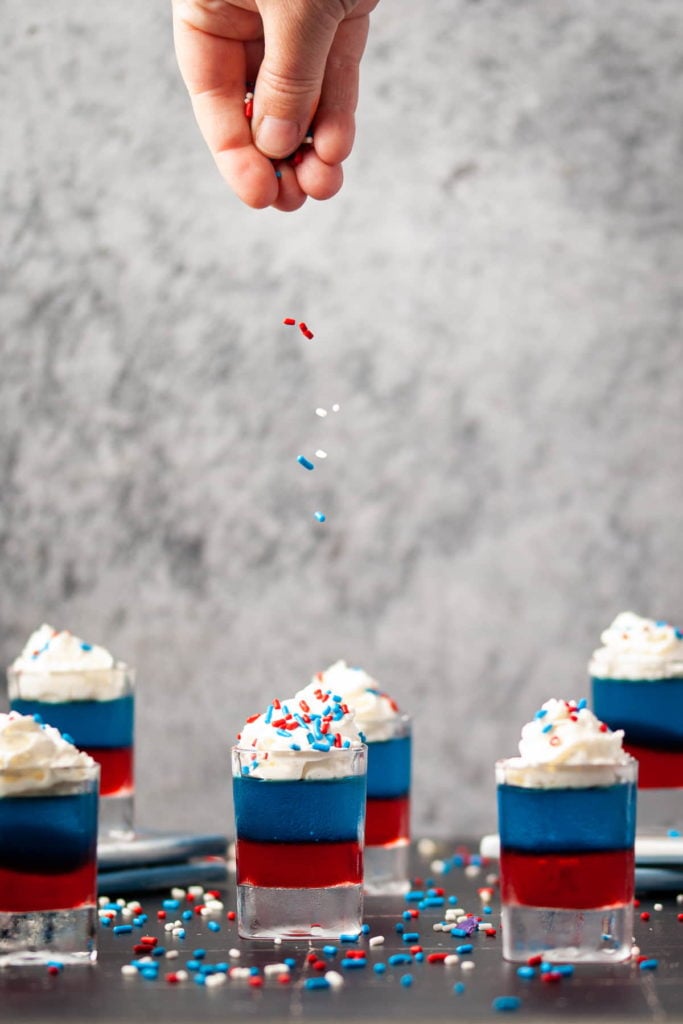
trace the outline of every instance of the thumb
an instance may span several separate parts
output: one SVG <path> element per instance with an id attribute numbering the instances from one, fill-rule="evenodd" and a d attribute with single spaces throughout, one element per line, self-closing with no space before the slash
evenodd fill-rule
<path id="1" fill-rule="evenodd" d="M 304 137 L 314 116 L 320 96 L 327 58 L 338 27 L 351 5 L 337 0 L 262 0 L 259 6 L 264 28 L 264 55 L 255 87 L 252 131 L 256 147 L 270 158 L 285 158 L 295 151 Z"/>

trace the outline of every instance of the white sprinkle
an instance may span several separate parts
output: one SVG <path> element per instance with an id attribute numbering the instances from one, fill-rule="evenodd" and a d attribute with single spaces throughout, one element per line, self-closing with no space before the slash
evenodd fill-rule
<path id="1" fill-rule="evenodd" d="M 486 876 L 486 881 L 488 885 L 496 885 L 499 880 L 499 875 L 492 873 Z"/>
<path id="2" fill-rule="evenodd" d="M 445 917 L 446 921 L 457 921 L 464 916 L 466 916 L 466 911 L 463 909 L 458 907 L 456 908 L 450 908 L 446 910 Z"/>
<path id="3" fill-rule="evenodd" d="M 115 902 L 119 907 L 123 907 L 126 906 L 126 900 L 122 898 L 118 898 Z"/>
<path id="4" fill-rule="evenodd" d="M 138 964 L 143 965 L 151 964 L 155 963 L 155 959 L 150 956 L 144 956 L 139 958 L 137 962 Z"/>
<path id="5" fill-rule="evenodd" d="M 184 898 L 186 894 L 186 890 L 182 888 L 175 887 L 171 889 L 171 897 L 174 899 L 180 899 Z"/>
<path id="6" fill-rule="evenodd" d="M 474 969 L 475 965 L 474 961 L 470 960 L 463 960 L 461 963 L 461 969 L 464 971 L 470 971 Z"/>
<path id="7" fill-rule="evenodd" d="M 654 904 L 653 905 L 653 910 L 656 911 L 662 911 L 664 906 L 660 903 L 656 903 Z"/>
<path id="8" fill-rule="evenodd" d="M 176 926 L 175 924 L 171 922 L 172 923 L 165 923 L 164 928 L 165 932 L 170 932 L 174 930 Z"/>
<path id="9" fill-rule="evenodd" d="M 165 956 L 166 959 L 174 959 L 179 957 L 179 951 L 175 949 L 170 950 L 166 951 Z"/>
<path id="10" fill-rule="evenodd" d="M 631 956 L 634 958 L 640 955 L 640 947 L 636 945 L 633 945 L 631 949 Z"/>
<path id="11" fill-rule="evenodd" d="M 236 980 L 243 979 L 251 977 L 251 972 L 250 968 L 246 967 L 231 967 L 229 973 L 230 977 Z"/>
<path id="12" fill-rule="evenodd" d="M 422 857 L 427 858 L 433 857 L 437 849 L 437 845 L 435 841 L 429 838 L 423 838 L 418 841 L 417 848 L 418 852 Z"/>
<path id="13" fill-rule="evenodd" d="M 325 450 L 319 449 L 315 452 L 316 457 L 320 458 L 318 459 L 323 459 L 327 458 L 327 453 Z"/>
<path id="14" fill-rule="evenodd" d="M 430 867 L 431 871 L 438 874 L 443 873 L 446 865 L 444 860 L 436 859 L 431 862 Z"/>
<path id="15" fill-rule="evenodd" d="M 327 410 L 321 407 L 317 407 L 315 411 L 316 415 L 322 418 L 326 417 L 327 415 Z"/>
<path id="16" fill-rule="evenodd" d="M 451 965 L 456 964 L 460 962 L 460 958 L 455 954 L 450 954 L 445 957 L 444 961 L 444 965 Z"/>
<path id="17" fill-rule="evenodd" d="M 482 889 L 479 893 L 480 899 L 482 903 L 487 904 L 491 902 L 492 897 L 492 893 L 488 890 Z"/>
<path id="18" fill-rule="evenodd" d="M 337 403 L 336 403 L 332 405 L 332 411 L 334 412 L 338 412 L 340 409 L 340 405 Z"/>
<path id="19" fill-rule="evenodd" d="M 439 922 L 435 923 L 434 923 L 432 927 L 434 932 L 443 932 L 445 929 L 443 923 Z"/>
<path id="20" fill-rule="evenodd" d="M 211 912 L 221 912 L 224 908 L 224 904 L 220 900 L 212 899 L 211 898 L 206 901 L 205 906 L 206 909 Z"/>
<path id="21" fill-rule="evenodd" d="M 275 936 L 273 940 L 274 945 L 281 945 L 283 939 L 279 936 Z"/>
<path id="22" fill-rule="evenodd" d="M 120 915 L 123 920 L 128 920 L 135 916 L 136 912 L 131 909 L 126 907 L 122 909 Z"/>
<path id="23" fill-rule="evenodd" d="M 231 948 L 228 952 L 229 957 L 232 959 L 239 959 L 241 956 L 241 951 L 236 948 Z"/>
<path id="24" fill-rule="evenodd" d="M 190 885 L 188 888 L 188 892 L 194 896 L 202 896 L 204 892 L 204 887 L 200 885 Z"/>
<path id="25" fill-rule="evenodd" d="M 205 987 L 217 987 L 226 983 L 227 975 L 223 972 L 218 972 L 216 973 L 205 975 Z"/>
<path id="26" fill-rule="evenodd" d="M 477 877 L 481 872 L 481 867 L 475 864 L 470 864 L 465 867 L 464 872 L 466 876 L 472 878 Z"/>
<path id="27" fill-rule="evenodd" d="M 289 965 L 282 963 L 271 963 L 265 965 L 263 969 L 266 976 L 273 975 L 286 974 L 290 973 L 290 969 Z"/>
<path id="28" fill-rule="evenodd" d="M 325 972 L 324 976 L 332 988 L 339 988 L 343 986 L 345 982 L 345 980 L 339 972 L 332 970 Z"/>
<path id="29" fill-rule="evenodd" d="M 133 976 L 138 974 L 137 968 L 131 964 L 124 964 L 121 968 L 121 974 L 125 976 Z"/>
<path id="30" fill-rule="evenodd" d="M 683 893 L 679 894 L 677 894 L 676 899 L 677 904 L 683 904 Z"/>
<path id="31" fill-rule="evenodd" d="M 188 971 L 181 969 L 175 972 L 177 980 L 181 982 L 187 980 L 188 976 Z"/>
<path id="32" fill-rule="evenodd" d="M 384 936 L 380 935 L 377 935 L 370 938 L 368 943 L 370 947 L 380 946 L 384 944 L 385 940 Z"/>
<path id="33" fill-rule="evenodd" d="M 101 896 L 98 898 L 98 902 L 99 906 L 106 906 L 110 904 L 111 902 L 110 898 L 106 896 Z"/>

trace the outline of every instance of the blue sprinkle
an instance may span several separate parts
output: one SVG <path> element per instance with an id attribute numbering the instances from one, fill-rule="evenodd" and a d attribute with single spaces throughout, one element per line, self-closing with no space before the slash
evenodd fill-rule
<path id="1" fill-rule="evenodd" d="M 457 905 L 458 901 L 458 897 L 454 895 L 450 895 L 448 898 L 448 903 L 452 906 Z"/>
<path id="2" fill-rule="evenodd" d="M 658 959 L 648 959 L 640 962 L 639 966 L 640 970 L 655 970 L 658 966 Z"/>
<path id="3" fill-rule="evenodd" d="M 190 909 L 183 911 L 183 912 L 181 916 L 183 920 L 187 921 L 192 919 L 194 915 Z"/>
<path id="4" fill-rule="evenodd" d="M 534 718 L 539 719 L 544 718 L 547 714 L 547 710 L 545 709 L 539 709 L 535 714 Z"/>
<path id="5" fill-rule="evenodd" d="M 34 713 L 33 716 L 34 721 L 39 724 L 43 724 L 44 721 L 42 717 L 39 713 Z"/>
<path id="6" fill-rule="evenodd" d="M 168 910 L 177 909 L 180 905 L 180 901 L 176 899 L 172 899 L 164 899 L 162 903 L 162 907 Z"/>
<path id="7" fill-rule="evenodd" d="M 361 932 L 366 935 L 369 934 L 371 929 L 369 924 L 365 923 L 361 926 Z"/>
<path id="8" fill-rule="evenodd" d="M 400 953 L 389 956 L 388 961 L 389 965 L 393 966 L 412 963 L 412 956 L 409 954 L 401 954 Z"/>
<path id="9" fill-rule="evenodd" d="M 351 745 L 351 741 L 349 739 L 345 739 L 343 742 L 343 747 L 344 749 L 348 749 Z"/>
<path id="10" fill-rule="evenodd" d="M 90 651 L 93 649 L 91 644 L 84 642 L 82 642 L 80 646 L 83 651 Z"/>
<path id="11" fill-rule="evenodd" d="M 318 989 L 330 989 L 330 982 L 323 977 L 313 977 L 305 979 L 304 984 L 304 988 L 311 990 Z"/>
<path id="12" fill-rule="evenodd" d="M 291 743 L 290 745 L 290 749 L 294 751 L 300 751 L 301 749 L 300 745 L 295 743 Z"/>
<path id="13" fill-rule="evenodd" d="M 402 918 L 407 921 L 411 920 L 413 916 L 409 910 L 405 910 L 402 914 Z"/>
<path id="14" fill-rule="evenodd" d="M 404 942 L 418 942 L 420 937 L 418 932 L 411 932 L 402 934 L 402 938 Z"/>
<path id="15" fill-rule="evenodd" d="M 340 966 L 344 969 L 358 969 L 367 967 L 365 958 L 345 958 L 340 961 Z"/>
<path id="16" fill-rule="evenodd" d="M 574 971 L 574 966 L 571 964 L 558 964 L 554 966 L 554 971 L 564 976 L 569 976 L 573 975 Z"/>
<path id="17" fill-rule="evenodd" d="M 191 959 L 186 962 L 186 968 L 190 971 L 198 971 L 201 965 L 199 960 L 195 959 Z"/>
<path id="18" fill-rule="evenodd" d="M 553 727 L 553 723 L 549 723 L 542 728 L 542 733 L 546 734 L 551 731 L 552 731 Z"/>
<path id="19" fill-rule="evenodd" d="M 337 703 L 342 703 L 343 699 L 341 695 L 331 695 L 332 702 L 333 701 Z"/>
<path id="20" fill-rule="evenodd" d="M 322 523 L 326 521 L 326 515 L 319 511 L 314 512 L 314 517 L 318 522 Z M 313 468 L 312 465 L 311 468 Z"/>
<path id="21" fill-rule="evenodd" d="M 202 948 L 194 950 L 193 954 L 196 959 L 203 959 L 206 955 L 206 950 Z"/>
<path id="22" fill-rule="evenodd" d="M 489 905 L 485 905 L 483 909 L 483 913 L 486 914 L 492 914 L 492 909 Z"/>
<path id="23" fill-rule="evenodd" d="M 60 971 L 64 969 L 64 965 L 62 961 L 56 960 L 48 960 L 46 966 L 51 967 L 59 969 Z"/>
<path id="24" fill-rule="evenodd" d="M 146 966 L 139 972 L 141 976 L 149 980 L 156 980 L 158 977 L 158 968 L 152 964 Z"/>
<path id="25" fill-rule="evenodd" d="M 384 974 L 386 971 L 386 966 L 383 962 L 379 962 L 374 964 L 373 969 L 375 973 L 380 974 Z"/>
<path id="26" fill-rule="evenodd" d="M 270 724 L 273 714 L 274 709 L 272 704 L 270 704 L 264 717 L 265 724 Z"/>
<path id="27" fill-rule="evenodd" d="M 199 968 L 199 971 L 206 976 L 213 974 L 217 972 L 217 968 L 213 965 L 202 963 Z"/>
<path id="28" fill-rule="evenodd" d="M 62 738 L 68 743 L 75 745 L 75 741 L 71 735 L 65 732 L 62 732 Z"/>
<path id="29" fill-rule="evenodd" d="M 107 928 L 111 926 L 111 920 L 107 917 L 103 918 L 100 918 L 100 925 Z"/>
<path id="30" fill-rule="evenodd" d="M 577 705 L 577 710 L 582 710 L 586 708 L 588 703 L 586 698 L 581 698 L 583 699 L 580 699 Z"/>
<path id="31" fill-rule="evenodd" d="M 143 925 L 147 922 L 148 918 L 147 914 L 141 913 L 134 918 L 133 923 L 139 926 Z"/>
<path id="32" fill-rule="evenodd" d="M 221 930 L 221 926 L 219 922 L 212 920 L 210 920 L 207 924 L 208 929 L 213 932 L 217 932 Z"/>
<path id="33" fill-rule="evenodd" d="M 299 455 L 297 458 L 298 463 L 306 469 L 310 471 L 315 468 L 313 463 L 308 460 L 305 456 Z"/>
<path id="34" fill-rule="evenodd" d="M 280 170 L 276 170 L 275 173 L 276 180 L 277 179 L 281 179 L 282 175 L 282 173 Z"/>
<path id="35" fill-rule="evenodd" d="M 413 978 L 411 974 L 403 974 L 400 979 L 400 984 L 405 987 L 410 987 L 413 983 Z"/>
<path id="36" fill-rule="evenodd" d="M 455 952 L 460 955 L 470 953 L 473 951 L 473 945 L 468 943 L 466 944 L 462 944 L 455 947 Z"/>
<path id="37" fill-rule="evenodd" d="M 277 729 L 276 730 L 276 734 L 280 736 L 285 738 L 289 738 L 290 734 L 288 730 L 279 728 Z"/>
<path id="38" fill-rule="evenodd" d="M 177 939 L 185 939 L 186 935 L 186 933 L 185 929 L 179 928 L 176 934 Z"/>
<path id="39" fill-rule="evenodd" d="M 323 952 L 328 956 L 335 956 L 337 953 L 337 947 L 333 945 L 327 945 L 323 947 Z"/>
<path id="40" fill-rule="evenodd" d="M 291 958 L 285 958 L 283 961 L 288 967 L 293 968 L 296 966 L 296 961 L 295 959 L 290 957 Z"/>
<path id="41" fill-rule="evenodd" d="M 450 932 L 451 936 L 460 938 L 461 937 L 467 937 L 469 933 L 466 930 L 459 927 L 453 927 Z"/>
<path id="42" fill-rule="evenodd" d="M 426 908 L 439 907 L 444 905 L 445 901 L 444 897 L 440 896 L 431 896 L 421 901 L 422 908 Z"/>
<path id="43" fill-rule="evenodd" d="M 339 937 L 339 941 L 343 943 L 353 943 L 358 941 L 360 933 L 341 933 Z"/>
<path id="44" fill-rule="evenodd" d="M 199 972 L 194 975 L 193 979 L 196 985 L 204 986 L 206 982 L 206 978 L 204 974 Z"/>
<path id="45" fill-rule="evenodd" d="M 405 901 L 410 902 L 415 902 L 423 900 L 425 896 L 424 892 L 420 890 L 412 890 L 405 894 Z"/>
<path id="46" fill-rule="evenodd" d="M 260 969 L 257 966 L 253 966 L 249 968 L 250 974 L 252 976 L 256 976 L 260 973 Z"/>
<path id="47" fill-rule="evenodd" d="M 453 990 L 455 994 L 462 994 L 465 990 L 465 986 L 463 982 L 458 982 L 453 985 Z"/>
<path id="48" fill-rule="evenodd" d="M 681 836 L 681 832 L 677 829 L 673 828 L 669 828 L 666 835 L 670 838 L 677 838 Z"/>
<path id="49" fill-rule="evenodd" d="M 395 924 L 395 931 L 399 933 L 402 933 L 404 929 L 404 925 L 400 922 L 399 922 Z"/>
<path id="50" fill-rule="evenodd" d="M 422 962 L 424 959 L 424 954 L 423 952 L 419 952 L 415 954 L 414 958 L 416 962 Z"/>
<path id="51" fill-rule="evenodd" d="M 493 1010 L 497 1012 L 513 1012 L 518 1010 L 521 1005 L 521 998 L 514 996 L 499 996 L 494 999 L 491 1005 Z"/>
<path id="52" fill-rule="evenodd" d="M 535 968 L 531 966 L 523 965 L 525 966 L 520 966 L 517 970 L 517 974 L 518 976 L 526 979 L 535 977 L 536 973 Z"/>
<path id="53" fill-rule="evenodd" d="M 128 924 L 115 925 L 112 932 L 117 935 L 120 934 L 130 934 L 133 930 L 132 925 Z"/>
<path id="54" fill-rule="evenodd" d="M 160 957 L 165 955 L 166 951 L 165 947 L 160 946 L 154 947 L 151 951 L 151 955 L 154 957 Z"/>

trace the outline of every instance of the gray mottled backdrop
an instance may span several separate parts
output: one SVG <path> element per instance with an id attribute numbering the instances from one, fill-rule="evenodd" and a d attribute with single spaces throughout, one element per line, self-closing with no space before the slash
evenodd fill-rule
<path id="1" fill-rule="evenodd" d="M 586 695 L 585 662 L 603 627 L 623 608 L 682 621 L 681 526 L 683 230 L 681 117 L 683 6 L 678 0 L 537 0 L 387 0 L 377 9 L 363 70 L 357 144 L 339 197 L 291 215 L 244 209 L 222 184 L 198 134 L 174 63 L 167 0 L 121 0 L 114 4 L 4 0 L 2 8 L 1 130 L 0 654 L 6 663 L 43 619 L 104 644 L 139 670 L 138 756 L 140 824 L 231 829 L 227 749 L 243 718 L 275 695 L 288 695 L 334 658 L 366 666 L 416 719 L 415 824 L 419 833 L 470 833 L 493 824 L 491 761 L 514 750 L 519 727 L 545 697 Z M 312 342 L 280 324 L 286 314 L 307 320 L 317 336 Z M 330 457 L 309 474 L 294 459 L 320 446 Z M 341 405 L 323 421 L 313 410 Z"/>

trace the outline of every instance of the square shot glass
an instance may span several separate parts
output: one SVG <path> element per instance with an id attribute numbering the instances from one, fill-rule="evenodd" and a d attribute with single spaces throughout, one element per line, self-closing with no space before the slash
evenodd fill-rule
<path id="1" fill-rule="evenodd" d="M 50 961 L 62 963 L 90 963 L 96 960 L 97 894 L 97 840 L 99 765 L 51 768 L 53 781 L 49 790 L 35 788 L 40 769 L 0 769 L 0 966 L 43 964 Z"/>
<path id="2" fill-rule="evenodd" d="M 57 728 L 71 739 L 76 746 L 90 755 L 101 767 L 100 790 L 99 831 L 101 837 L 127 838 L 132 836 L 134 824 L 134 701 L 135 671 L 122 662 L 117 662 L 110 668 L 55 670 L 24 670 L 10 667 L 7 672 L 10 709 L 23 714 L 29 714 Z M 79 692 L 108 694 L 105 699 L 74 699 L 67 695 Z"/>
<path id="3" fill-rule="evenodd" d="M 411 766 L 411 719 L 403 713 L 395 722 L 392 737 L 377 741 L 368 740 L 367 797 L 365 843 L 364 890 L 369 895 L 404 894 L 409 888 L 410 798 Z"/>
<path id="4" fill-rule="evenodd" d="M 367 747 L 363 745 L 346 748 L 334 748 L 316 758 L 311 751 L 277 752 L 294 765 L 318 761 L 320 769 L 301 777 L 301 769 L 292 771 L 293 778 L 258 778 L 251 769 L 256 755 L 253 748 L 232 747 L 232 766 L 236 832 L 238 934 L 245 938 L 338 938 L 341 933 L 359 933 L 362 923 L 363 855 L 366 791 Z"/>
<path id="5" fill-rule="evenodd" d="M 526 777 L 517 759 L 500 760 L 496 765 L 496 775 L 501 852 L 500 867 L 504 959 L 522 963 L 538 953 L 551 962 L 613 963 L 630 959 L 632 945 L 637 763 L 632 757 L 625 763 L 589 765 L 534 765 L 532 777 Z"/>

